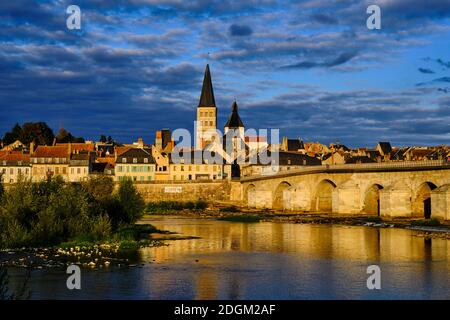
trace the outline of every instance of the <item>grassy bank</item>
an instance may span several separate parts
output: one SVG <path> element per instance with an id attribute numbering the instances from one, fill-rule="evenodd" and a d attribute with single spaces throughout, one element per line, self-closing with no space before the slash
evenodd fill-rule
<path id="1" fill-rule="evenodd" d="M 188 201 L 184 202 L 180 201 L 165 201 L 151 202 L 147 204 L 146 209 L 146 213 L 151 214 L 163 214 L 172 213 L 183 210 L 200 211 L 205 210 L 208 206 L 208 202 L 201 200 L 195 201 Z"/>
<path id="2" fill-rule="evenodd" d="M 239 222 L 252 223 L 259 222 L 264 219 L 264 217 L 259 215 L 251 215 L 246 214 L 242 215 L 237 215 L 221 217 L 216 220 L 224 221 L 235 222 Z"/>

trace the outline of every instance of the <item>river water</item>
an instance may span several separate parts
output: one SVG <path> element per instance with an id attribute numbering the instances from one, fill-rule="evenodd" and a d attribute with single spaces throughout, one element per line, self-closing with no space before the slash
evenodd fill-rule
<path id="1" fill-rule="evenodd" d="M 323 225 L 307 225 L 263 222 L 259 223 L 243 223 L 175 217 L 155 217 L 145 220 L 160 229 L 173 231 L 185 236 L 197 236 L 201 239 L 166 241 L 167 246 L 141 249 L 140 262 L 136 267 L 127 267 L 92 270 L 82 269 L 81 290 L 68 290 L 66 285 L 67 274 L 61 269 L 33 270 L 29 284 L 32 299 L 450 299 L 450 240 L 428 239 L 416 236 L 414 231 L 402 229 Z M 367 266 L 376 264 L 381 267 L 381 290 L 371 290 L 367 289 Z M 10 272 L 13 286 L 21 282 L 23 271 L 16 269 Z"/>

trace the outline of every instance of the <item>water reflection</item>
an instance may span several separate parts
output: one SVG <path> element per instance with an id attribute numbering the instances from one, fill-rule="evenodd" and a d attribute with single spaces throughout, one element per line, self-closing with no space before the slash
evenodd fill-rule
<path id="1" fill-rule="evenodd" d="M 406 230 L 320 225 L 305 225 L 278 223 L 240 223 L 167 217 L 155 217 L 147 221 L 162 229 L 178 232 L 183 235 L 197 236 L 201 239 L 168 241 L 169 246 L 141 249 L 140 258 L 146 264 L 136 268 L 83 271 L 82 290 L 77 292 L 68 291 L 65 286 L 66 275 L 63 270 L 55 270 L 34 272 L 32 279 L 32 298 L 83 299 L 387 299 L 395 298 L 426 299 L 450 299 L 450 281 L 448 276 L 450 265 L 449 241 L 438 239 L 431 240 L 413 236 L 413 231 Z M 367 265 L 379 264 L 382 272 L 382 291 L 366 289 Z"/>

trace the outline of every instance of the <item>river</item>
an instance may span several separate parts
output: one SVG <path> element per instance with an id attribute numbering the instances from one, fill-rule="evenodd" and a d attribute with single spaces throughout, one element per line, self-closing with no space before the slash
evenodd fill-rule
<path id="1" fill-rule="evenodd" d="M 264 222 L 258 223 L 243 223 L 176 217 L 155 217 L 145 220 L 160 229 L 173 231 L 185 236 L 196 236 L 200 239 L 166 241 L 167 246 L 141 249 L 139 264 L 134 267 L 117 267 L 92 270 L 82 268 L 81 281 L 81 290 L 67 290 L 66 285 L 66 270 L 56 269 L 33 270 L 29 284 L 32 299 L 450 299 L 450 240 L 430 239 L 414 236 L 414 231 L 402 229 L 327 225 L 308 225 Z M 381 290 L 369 290 L 366 285 L 368 265 L 378 265 L 381 269 Z M 10 272 L 13 287 L 22 281 L 23 270 L 13 268 Z"/>

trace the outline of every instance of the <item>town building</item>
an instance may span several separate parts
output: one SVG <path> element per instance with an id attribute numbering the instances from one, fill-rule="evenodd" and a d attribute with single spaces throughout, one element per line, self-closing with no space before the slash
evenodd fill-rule
<path id="1" fill-rule="evenodd" d="M 31 153 L 30 160 L 32 167 L 32 181 L 37 182 L 58 176 L 62 177 L 66 182 L 68 179 L 69 165 L 71 152 L 67 146 L 38 146 L 35 151 Z"/>
<path id="2" fill-rule="evenodd" d="M 151 149 L 143 148 L 131 148 L 117 156 L 115 169 L 115 173 L 116 181 L 120 181 L 124 180 L 129 179 L 133 181 L 138 181 L 142 182 L 147 181 L 154 181 L 155 179 L 156 166 L 154 158 L 153 158 Z"/>
<path id="3" fill-rule="evenodd" d="M 21 180 L 27 180 L 31 178 L 30 154 L 25 154 L 19 151 L 8 151 L 7 153 L 0 156 L 0 182 L 5 183 L 15 183 Z"/>
<path id="4" fill-rule="evenodd" d="M 231 166 L 226 164 L 226 160 L 224 159 L 218 154 L 211 152 L 209 157 L 204 156 L 209 153 L 199 150 L 192 151 L 181 152 L 175 157 L 172 155 L 170 159 L 170 179 L 175 181 L 204 180 L 218 180 L 230 178 L 231 174 Z"/>

